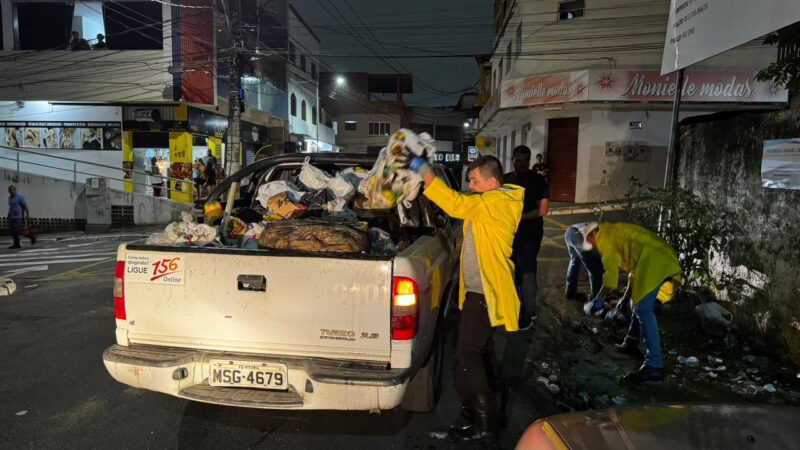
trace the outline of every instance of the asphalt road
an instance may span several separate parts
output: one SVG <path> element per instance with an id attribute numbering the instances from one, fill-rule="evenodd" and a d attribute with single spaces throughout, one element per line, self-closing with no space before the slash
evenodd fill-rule
<path id="1" fill-rule="evenodd" d="M 47 265 L 47 269 L 17 272 L 13 277 L 20 288 L 15 295 L 0 298 L 0 435 L 0 448 L 129 448 L 133 449 L 262 448 L 316 449 L 439 448 L 484 448 L 483 444 L 455 444 L 431 436 L 431 432 L 446 430 L 461 408 L 452 386 L 452 340 L 445 377 L 446 389 L 434 413 L 412 414 L 398 409 L 381 413 L 324 411 L 293 412 L 240 409 L 202 404 L 121 385 L 108 375 L 100 358 L 104 349 L 115 342 L 112 293 L 114 251 L 119 241 L 108 239 L 101 241 L 81 240 L 41 243 L 25 252 L 0 251 L 0 274 Z M 512 386 L 508 427 L 503 433 L 502 448 L 512 448 L 526 427 L 538 418 L 560 411 L 550 400 Z M 564 224 L 584 217 L 548 219 L 540 261 L 541 285 L 561 283 L 567 259 L 563 244 Z M 524 374 L 525 357 L 532 343 L 523 334 L 506 339 L 502 334 L 498 340 L 504 367 L 518 376 Z"/>

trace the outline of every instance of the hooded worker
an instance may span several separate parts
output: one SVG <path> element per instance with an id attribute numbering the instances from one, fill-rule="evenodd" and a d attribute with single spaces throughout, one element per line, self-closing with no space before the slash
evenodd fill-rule
<path id="1" fill-rule="evenodd" d="M 460 193 L 451 189 L 435 175 L 426 158 L 418 157 L 411 160 L 409 168 L 421 175 L 425 186 L 424 195 L 451 217 L 463 220 L 464 242 L 461 255 L 461 273 L 459 291 L 459 308 L 462 310 L 456 346 L 456 367 L 455 386 L 463 401 L 471 406 L 471 424 L 465 427 L 451 427 L 450 434 L 455 439 L 469 441 L 495 439 L 502 412 L 492 397 L 485 357 L 493 355 L 492 336 L 496 327 L 503 326 L 509 332 L 518 331 L 520 304 L 514 280 L 514 266 L 511 259 L 514 236 L 522 216 L 524 189 L 513 185 L 503 185 L 503 174 L 501 162 L 492 156 L 481 156 L 467 167 L 471 193 Z"/>
<path id="2" fill-rule="evenodd" d="M 617 288 L 620 268 L 628 273 L 634 315 L 633 315 L 628 333 L 623 343 L 616 347 L 622 352 L 634 355 L 641 355 L 638 345 L 641 336 L 646 350 L 642 366 L 636 371 L 624 376 L 623 382 L 632 383 L 663 379 L 664 374 L 658 327 L 654 311 L 656 299 L 664 303 L 670 300 L 681 280 L 681 268 L 675 251 L 669 244 L 653 232 L 638 225 L 626 223 L 589 223 L 583 228 L 584 240 L 584 250 L 588 251 L 595 247 L 600 253 L 604 270 L 603 287 L 596 298 L 601 300 L 610 291 Z"/>

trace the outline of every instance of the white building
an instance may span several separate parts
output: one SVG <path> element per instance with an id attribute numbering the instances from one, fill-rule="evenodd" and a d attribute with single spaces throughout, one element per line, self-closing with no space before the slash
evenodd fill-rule
<path id="1" fill-rule="evenodd" d="M 294 7 L 290 5 L 288 19 L 289 27 L 288 60 L 287 68 L 288 76 L 289 128 L 290 140 L 298 144 L 298 150 L 310 152 L 323 151 L 332 151 L 335 140 L 332 128 L 325 126 L 322 120 L 322 113 L 319 101 L 319 83 L 320 61 L 318 57 L 320 53 L 320 40 L 299 14 Z"/>
<path id="2" fill-rule="evenodd" d="M 491 94 L 480 114 L 480 138 L 495 138 L 497 155 L 507 167 L 510 163 L 512 149 L 519 144 L 529 145 L 534 154 L 542 153 L 550 167 L 551 200 L 558 202 L 591 202 L 622 198 L 627 189 L 628 178 L 634 176 L 658 188 L 663 184 L 670 129 L 672 102 L 676 88 L 677 74 L 659 76 L 670 1 L 654 6 L 652 2 L 634 2 L 619 0 L 545 0 L 539 1 L 495 0 L 495 48 L 482 74 L 483 88 Z M 755 73 L 775 59 L 775 50 L 754 42 L 700 63 L 687 70 L 684 82 L 681 117 L 732 109 L 775 108 L 789 101 L 787 92 L 769 83 L 755 82 Z"/>

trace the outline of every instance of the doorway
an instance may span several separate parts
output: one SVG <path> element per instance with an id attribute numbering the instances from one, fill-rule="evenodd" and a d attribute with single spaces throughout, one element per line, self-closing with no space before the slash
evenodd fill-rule
<path id="1" fill-rule="evenodd" d="M 579 131 L 579 117 L 550 119 L 548 123 L 547 148 L 548 179 L 550 190 L 550 201 L 555 202 L 575 203 L 578 137 Z"/>

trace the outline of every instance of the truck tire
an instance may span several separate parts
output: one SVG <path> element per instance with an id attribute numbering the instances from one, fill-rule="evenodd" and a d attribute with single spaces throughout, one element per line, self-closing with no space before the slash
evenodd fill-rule
<path id="1" fill-rule="evenodd" d="M 410 381 L 401 405 L 404 410 L 415 412 L 429 412 L 433 411 L 441 395 L 443 375 L 444 353 L 444 331 L 440 320 L 437 324 L 437 328 L 431 348 L 430 354 L 426 362 L 417 372 Z"/>

